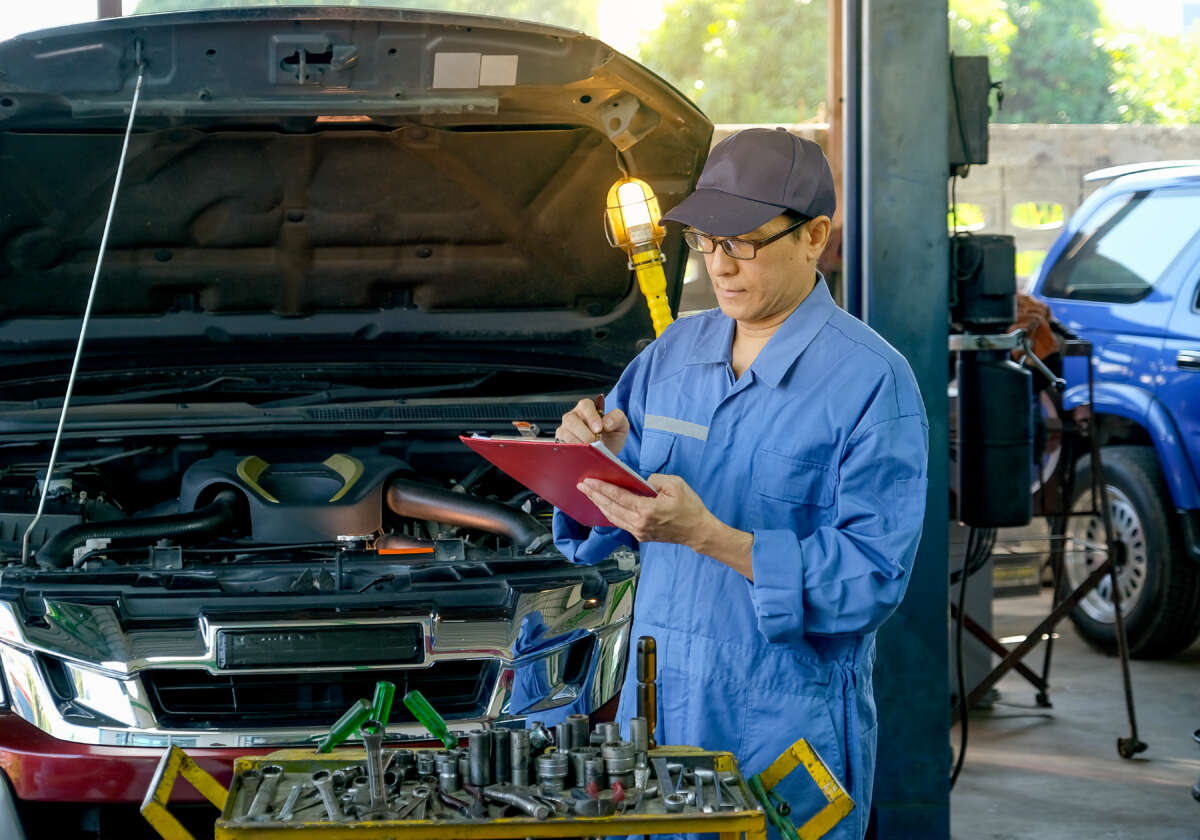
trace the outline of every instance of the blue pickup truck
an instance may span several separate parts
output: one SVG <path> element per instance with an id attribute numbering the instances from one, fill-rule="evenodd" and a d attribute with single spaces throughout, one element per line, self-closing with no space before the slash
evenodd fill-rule
<path id="1" fill-rule="evenodd" d="M 1200 634 L 1200 161 L 1125 166 L 1088 177 L 1116 177 L 1084 201 L 1048 254 L 1031 290 L 1068 329 L 1093 343 L 1094 411 L 1115 528 L 1128 549 L 1118 577 L 1132 653 L 1145 658 L 1168 656 L 1187 648 Z M 1075 587 L 1103 557 L 1096 549 L 1104 544 L 1101 518 L 1087 515 L 1069 519 L 1066 582 Z M 1083 636 L 1098 647 L 1114 647 L 1114 611 L 1108 578 L 1073 611 L 1072 619 Z M 1067 408 L 1087 401 L 1086 367 L 1067 371 Z M 1090 469 L 1085 458 L 1077 467 L 1075 510 L 1091 510 Z"/>

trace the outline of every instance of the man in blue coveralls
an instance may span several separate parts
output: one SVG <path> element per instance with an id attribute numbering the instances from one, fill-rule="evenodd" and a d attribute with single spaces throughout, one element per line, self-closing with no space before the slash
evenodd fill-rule
<path id="1" fill-rule="evenodd" d="M 631 636 L 651 635 L 657 640 L 659 678 L 658 742 L 732 751 L 746 776 L 762 771 L 800 737 L 805 737 L 851 794 L 857 807 L 828 837 L 861 838 L 866 830 L 875 765 L 876 719 L 872 682 L 876 630 L 897 607 L 905 591 L 921 530 L 926 497 L 927 421 L 914 377 L 905 359 L 871 329 L 837 307 L 815 266 L 829 235 L 836 199 L 830 167 L 818 145 L 779 129 L 748 129 L 714 146 L 694 192 L 664 217 L 683 224 L 686 243 L 703 254 L 720 308 L 677 321 L 629 365 L 608 397 L 604 416 L 586 399 L 564 416 L 556 435 L 568 443 L 601 440 L 659 491 L 650 499 L 590 478 L 579 487 L 617 527 L 586 528 L 556 511 L 555 543 L 574 562 L 595 564 L 620 546 L 640 545 L 641 571 Z M 814 784 L 798 768 L 777 788 L 801 823 L 825 804 Z M 616 718 L 623 722 L 636 712 L 635 669 L 629 668 Z"/>

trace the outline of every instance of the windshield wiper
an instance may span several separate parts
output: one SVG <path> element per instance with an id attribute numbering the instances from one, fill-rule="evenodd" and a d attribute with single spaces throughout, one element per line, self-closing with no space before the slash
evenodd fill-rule
<path id="1" fill-rule="evenodd" d="M 312 393 L 258 404 L 262 408 L 295 407 L 352 400 L 392 399 L 408 396 L 422 395 L 472 389 L 482 384 L 494 376 L 496 372 L 492 371 L 470 380 L 445 384 L 403 388 L 370 388 L 363 386 L 334 387 Z"/>
<path id="2" fill-rule="evenodd" d="M 72 406 L 114 404 L 152 400 L 156 398 L 213 391 L 219 385 L 227 383 L 236 383 L 248 385 L 249 387 L 222 388 L 221 391 L 228 390 L 266 391 L 275 390 L 290 390 L 301 384 L 307 389 L 315 387 L 328 387 L 330 383 L 318 382 L 293 383 L 290 389 L 283 383 L 266 381 L 246 376 L 220 376 L 201 384 L 192 386 L 178 386 L 163 388 L 134 390 L 105 395 L 76 396 L 72 398 Z M 32 399 L 24 407 L 33 409 L 52 408 L 62 406 L 63 397 Z"/>
<path id="3" fill-rule="evenodd" d="M 473 389 L 494 376 L 496 372 L 492 371 L 468 380 L 419 386 L 396 388 L 375 388 L 363 386 L 340 386 L 332 382 L 317 380 L 276 380 L 242 376 L 220 376 L 197 385 L 134 390 L 105 395 L 74 396 L 72 401 L 73 406 L 106 405 L 150 401 L 201 393 L 228 393 L 247 392 L 256 393 L 303 392 L 295 396 L 255 403 L 256 407 L 265 408 L 295 407 L 346 401 L 389 399 Z M 62 406 L 62 397 L 34 399 L 21 406 L 28 409 L 42 409 Z"/>

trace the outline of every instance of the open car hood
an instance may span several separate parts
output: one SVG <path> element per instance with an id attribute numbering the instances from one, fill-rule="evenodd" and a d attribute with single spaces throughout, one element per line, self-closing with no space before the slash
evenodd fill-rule
<path id="1" fill-rule="evenodd" d="M 131 17 L 38 32 L 0 43 L 0 170 L 5 200 L 0 206 L 0 361 L 34 347 L 51 352 L 74 343 L 92 277 L 141 56 L 146 74 L 89 335 L 91 352 L 125 351 L 150 338 L 167 338 L 176 349 L 250 341 L 268 358 L 272 347 L 331 344 L 343 355 L 356 345 L 437 339 L 496 347 L 497 341 L 595 356 L 618 367 L 654 332 L 624 256 L 607 244 L 601 223 L 606 194 L 624 167 L 653 186 L 665 211 L 691 191 L 710 144 L 712 123 L 664 80 L 595 39 L 568 30 L 487 17 L 366 8 L 271 7 Z M 674 225 L 664 245 L 670 300 L 677 303 L 686 255 Z"/>

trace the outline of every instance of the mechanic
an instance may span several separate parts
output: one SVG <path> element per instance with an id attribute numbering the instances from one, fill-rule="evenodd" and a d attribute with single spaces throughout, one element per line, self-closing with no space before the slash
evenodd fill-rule
<path id="1" fill-rule="evenodd" d="M 837 307 L 815 265 L 827 242 L 836 200 L 830 167 L 818 145 L 781 129 L 746 129 L 714 146 L 694 191 L 664 218 L 685 224 L 685 241 L 703 254 L 720 308 L 677 321 L 630 363 L 606 400 L 603 418 L 589 399 L 564 416 L 556 436 L 567 442 L 602 441 L 648 479 L 659 495 L 650 499 L 589 478 L 579 487 L 617 527 L 585 528 L 558 511 L 553 522 L 556 545 L 576 563 L 597 563 L 619 547 L 640 545 L 641 569 L 631 635 L 656 638 L 659 667 L 658 742 L 733 751 L 745 776 L 760 772 L 800 737 L 805 737 L 851 794 L 857 807 L 827 838 L 862 838 L 868 821 L 876 750 L 876 716 L 872 685 L 876 630 L 896 608 L 905 592 L 921 531 L 926 496 L 927 422 L 915 379 L 906 361 L 874 331 Z M 777 788 L 800 825 L 825 804 L 816 787 L 800 767 Z M 616 718 L 623 722 L 636 713 L 635 669 L 628 668 Z"/>

